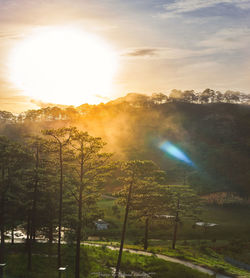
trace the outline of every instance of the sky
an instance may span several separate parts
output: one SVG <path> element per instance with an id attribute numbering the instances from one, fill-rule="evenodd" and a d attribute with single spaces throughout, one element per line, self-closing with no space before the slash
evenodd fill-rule
<path id="1" fill-rule="evenodd" d="M 224 91 L 229 89 L 249 93 L 250 89 L 250 0 L 125 0 L 35 0 L 0 0 L 0 109 L 15 112 L 19 112 L 40 106 L 38 100 L 33 100 L 9 81 L 6 63 L 9 51 L 20 41 L 35 28 L 66 25 L 75 26 L 99 37 L 112 46 L 119 55 L 119 66 L 113 80 L 112 89 L 108 97 L 105 101 L 119 97 L 131 92 L 150 94 L 157 92 L 167 93 L 174 89 L 193 89 L 198 92 L 208 88 Z"/>

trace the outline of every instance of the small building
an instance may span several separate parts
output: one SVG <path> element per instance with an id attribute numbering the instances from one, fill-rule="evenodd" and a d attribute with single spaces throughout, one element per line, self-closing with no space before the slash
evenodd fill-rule
<path id="1" fill-rule="evenodd" d="M 108 226 L 109 224 L 101 219 L 98 219 L 98 220 L 94 222 L 95 226 L 96 226 L 97 230 L 104 230 L 108 229 Z"/>

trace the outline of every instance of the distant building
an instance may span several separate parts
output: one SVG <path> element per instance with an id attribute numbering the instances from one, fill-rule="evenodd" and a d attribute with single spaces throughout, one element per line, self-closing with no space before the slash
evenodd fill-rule
<path id="1" fill-rule="evenodd" d="M 108 226 L 109 224 L 101 219 L 99 219 L 93 223 L 96 225 L 97 230 L 104 230 L 108 229 Z"/>

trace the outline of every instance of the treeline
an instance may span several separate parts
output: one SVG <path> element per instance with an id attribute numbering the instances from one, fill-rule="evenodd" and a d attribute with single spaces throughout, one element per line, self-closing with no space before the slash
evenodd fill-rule
<path id="1" fill-rule="evenodd" d="M 119 105 L 137 107 L 151 107 L 170 102 L 177 102 L 201 104 L 217 103 L 250 104 L 250 94 L 246 94 L 236 91 L 228 90 L 224 93 L 207 88 L 202 92 L 197 93 L 193 90 L 187 90 L 183 91 L 174 89 L 169 94 L 155 93 L 150 96 L 136 93 L 130 93 L 125 96 L 109 102 L 105 104 L 95 105 L 83 104 L 77 107 L 70 106 L 61 108 L 56 106 L 48 107 L 35 110 L 31 110 L 15 115 L 13 113 L 6 111 L 0 111 L 0 122 L 17 123 L 21 123 L 25 121 L 37 121 L 72 120 L 78 120 L 87 114 L 90 113 L 103 106 L 109 107 L 107 106 Z"/>
<path id="2" fill-rule="evenodd" d="M 12 230 L 12 239 L 14 244 L 13 230 L 21 225 L 26 231 L 27 268 L 29 272 L 32 268 L 32 256 L 33 246 L 38 236 L 42 235 L 51 243 L 57 239 L 57 267 L 62 267 L 63 255 L 61 251 L 62 232 L 67 233 L 75 244 L 75 278 L 80 278 L 80 249 L 81 241 L 86 238 L 86 227 L 93 227 L 93 222 L 104 215 L 97 205 L 97 202 L 101 197 L 105 183 L 115 181 L 119 183 L 120 191 L 116 193 L 117 197 L 117 203 L 126 207 L 120 250 L 117 265 L 117 276 L 119 271 L 127 221 L 129 212 L 145 221 L 145 231 L 144 248 L 147 249 L 147 243 L 149 225 L 154 218 L 169 214 L 173 216 L 174 220 L 173 249 L 176 244 L 178 224 L 183 216 L 187 215 L 193 218 L 197 217 L 195 213 L 199 205 L 199 197 L 189 186 L 166 186 L 166 173 L 160 169 L 154 162 L 145 160 L 121 161 L 112 160 L 112 154 L 104 151 L 104 141 L 99 137 L 94 137 L 73 127 L 70 128 L 46 129 L 38 136 L 27 135 L 18 142 L 11 140 L 4 136 L 0 136 L 0 230 L 1 234 L 0 257 L 0 263 L 5 263 L 5 234 L 7 230 Z"/>
<path id="3" fill-rule="evenodd" d="M 132 105 L 141 106 L 149 106 L 171 102 L 176 102 L 195 103 L 199 104 L 218 103 L 233 103 L 246 104 L 250 104 L 250 94 L 246 94 L 236 91 L 228 90 L 225 92 L 216 91 L 212 89 L 207 88 L 202 92 L 198 92 L 198 93 L 193 90 L 183 90 L 185 91 L 174 89 L 168 94 L 158 93 L 154 93 L 150 96 L 135 93 L 131 93 L 126 96 L 113 101 L 112 103 L 126 102 Z"/>

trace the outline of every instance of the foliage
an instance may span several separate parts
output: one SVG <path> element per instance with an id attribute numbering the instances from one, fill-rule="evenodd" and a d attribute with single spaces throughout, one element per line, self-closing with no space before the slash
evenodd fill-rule
<path id="1" fill-rule="evenodd" d="M 129 161 L 123 166 L 124 176 L 126 176 L 121 179 L 124 184 L 124 188 L 115 194 L 118 198 L 117 203 L 124 206 L 126 205 L 129 192 L 129 188 L 126 183 L 130 184 L 133 183 L 132 187 L 131 196 L 129 207 L 131 212 L 131 218 L 139 220 L 145 222 L 144 248 L 147 249 L 148 245 L 148 234 L 150 222 L 158 216 L 164 214 L 166 210 L 167 195 L 166 186 L 159 184 L 164 183 L 165 179 L 165 173 L 159 170 L 157 166 L 151 161 Z"/>
<path id="2" fill-rule="evenodd" d="M 186 181 L 202 193 L 216 192 L 220 191 L 234 192 L 246 197 L 250 194 L 248 165 L 249 161 L 249 124 L 250 113 L 249 105 L 242 105 L 250 101 L 248 95 L 228 91 L 227 95 L 237 95 L 241 104 L 235 104 L 235 98 L 224 98 L 224 94 L 207 88 L 194 101 L 186 100 L 193 94 L 197 97 L 197 93 L 190 91 L 178 92 L 184 98 L 172 101 L 160 95 L 153 95 L 151 101 L 150 97 L 146 97 L 146 103 L 138 100 L 144 97 L 133 94 L 102 105 L 90 105 L 86 104 L 75 108 L 71 107 L 65 108 L 51 107 L 28 111 L 13 120 L 11 116 L 8 121 L 4 120 L 0 128 L 0 134 L 4 134 L 17 141 L 23 141 L 23 135 L 32 133 L 39 134 L 41 129 L 54 127 L 65 127 L 76 126 L 81 130 L 85 130 L 96 136 L 100 136 L 108 143 L 105 147 L 105 151 L 114 153 L 113 159 L 132 159 L 153 160 L 163 169 L 167 171 L 168 184 L 181 184 L 185 171 Z M 159 148 L 159 143 L 166 140 L 170 141 L 188 154 L 197 167 L 186 170 L 185 167 L 172 158 L 166 156 Z M 107 187 L 112 192 L 117 183 L 111 181 Z M 209 97 L 201 99 L 201 95 Z M 32 117 L 28 117 L 31 113 Z"/>

